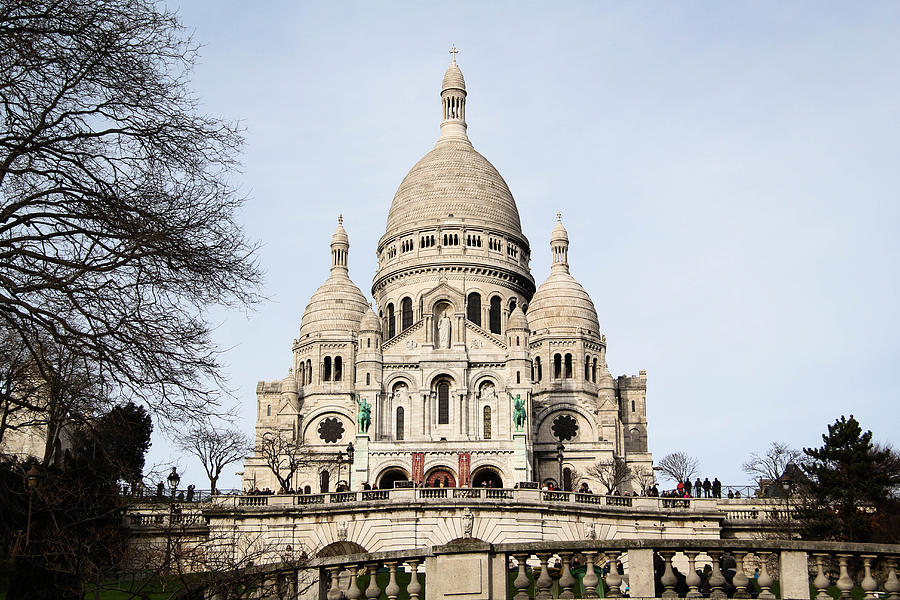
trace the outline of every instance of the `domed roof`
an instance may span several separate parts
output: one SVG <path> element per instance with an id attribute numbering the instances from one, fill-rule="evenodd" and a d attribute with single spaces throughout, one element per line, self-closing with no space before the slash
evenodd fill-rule
<path id="1" fill-rule="evenodd" d="M 292 371 L 283 379 L 281 383 L 281 392 L 284 393 L 292 392 L 296 392 L 298 388 L 297 381 Z"/>
<path id="2" fill-rule="evenodd" d="M 442 91 L 449 89 L 456 89 L 465 90 L 465 82 L 462 73 L 457 64 L 454 60 L 447 69 L 443 78 L 442 85 Z"/>
<path id="3" fill-rule="evenodd" d="M 342 217 L 339 217 L 338 226 L 332 238 L 332 263 L 330 276 L 311 297 L 302 317 L 300 329 L 300 340 L 317 334 L 330 333 L 347 335 L 351 333 L 358 333 L 361 319 L 366 311 L 371 309 L 365 297 L 356 285 L 349 279 L 347 265 L 347 255 L 349 248 L 349 239 L 342 225 Z"/>
<path id="4" fill-rule="evenodd" d="M 371 331 L 380 332 L 381 328 L 379 320 L 371 306 L 369 306 L 362 319 L 360 325 L 360 331 Z"/>
<path id="5" fill-rule="evenodd" d="M 421 225 L 423 221 L 437 221 L 465 219 L 466 223 L 488 224 L 518 236 L 522 235 L 519 214 L 513 197 L 506 183 L 495 167 L 471 146 L 468 140 L 441 139 L 435 147 L 413 166 L 400 185 L 392 203 L 387 219 L 386 236 L 396 233 L 405 226 Z"/>
<path id="6" fill-rule="evenodd" d="M 521 329 L 528 330 L 529 326 L 528 321 L 520 306 L 517 305 L 510 314 L 508 319 L 507 326 L 508 330 Z"/>
<path id="7" fill-rule="evenodd" d="M 303 314 L 300 330 L 300 339 L 318 333 L 358 333 L 361 319 L 369 305 L 365 297 L 359 289 L 350 279 L 345 271 L 335 270 L 312 296 Z"/>
<path id="8" fill-rule="evenodd" d="M 567 271 L 554 271 L 538 289 L 530 302 L 527 317 L 531 331 L 537 334 L 547 329 L 571 331 L 575 329 L 584 329 L 599 335 L 600 328 L 596 310 L 590 297 L 581 285 Z"/>
<path id="9" fill-rule="evenodd" d="M 552 246 L 555 243 L 561 242 L 568 243 L 568 238 L 567 231 L 563 225 L 561 221 L 561 213 L 557 212 L 557 223 L 553 230 L 552 229 L 550 240 Z"/>

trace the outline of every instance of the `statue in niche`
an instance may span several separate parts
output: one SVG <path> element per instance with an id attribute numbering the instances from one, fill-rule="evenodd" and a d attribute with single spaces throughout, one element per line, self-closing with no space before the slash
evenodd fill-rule
<path id="1" fill-rule="evenodd" d="M 406 400 L 408 396 L 408 392 L 407 387 L 404 383 L 399 383 L 394 389 L 393 395 L 393 399 L 399 402 L 402 402 Z"/>
<path id="2" fill-rule="evenodd" d="M 481 392 L 480 397 L 481 400 L 489 401 L 494 400 L 496 396 L 496 392 L 493 384 L 489 383 L 485 383 L 481 388 Z"/>
<path id="3" fill-rule="evenodd" d="M 471 509 L 467 508 L 464 512 L 462 517 L 463 533 L 463 537 L 467 538 L 471 538 L 473 533 L 474 523 L 474 516 Z"/>
<path id="4" fill-rule="evenodd" d="M 451 346 L 451 321 L 447 314 L 446 310 L 438 323 L 438 338 L 439 344 L 437 345 L 441 348 L 449 349 Z"/>
<path id="5" fill-rule="evenodd" d="M 515 428 L 517 432 L 523 431 L 526 419 L 525 402 L 518 393 L 514 398 L 511 393 L 507 392 L 508 396 L 514 401 L 513 417 Z"/>
<path id="6" fill-rule="evenodd" d="M 361 398 L 358 394 L 354 396 L 359 408 L 358 417 L 357 419 L 360 433 L 367 433 L 371 423 L 371 405 L 368 404 L 365 398 Z"/>

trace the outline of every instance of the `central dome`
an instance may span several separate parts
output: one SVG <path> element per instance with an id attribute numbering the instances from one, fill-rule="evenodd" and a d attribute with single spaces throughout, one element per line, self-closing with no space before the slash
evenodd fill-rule
<path id="1" fill-rule="evenodd" d="M 496 227 L 518 236 L 522 235 L 519 213 L 512 195 L 506 183 L 495 167 L 471 146 L 468 140 L 443 139 L 410 170 L 400 185 L 392 203 L 387 220 L 386 233 L 388 237 L 406 227 L 422 225 L 424 221 L 444 221 L 450 219 Z"/>

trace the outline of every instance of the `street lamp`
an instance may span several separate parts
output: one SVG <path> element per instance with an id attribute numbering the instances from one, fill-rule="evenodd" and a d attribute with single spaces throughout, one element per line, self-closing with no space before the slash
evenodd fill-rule
<path id="1" fill-rule="evenodd" d="M 27 550 L 30 540 L 30 527 L 32 511 L 32 505 L 34 493 L 41 475 L 35 464 L 34 463 L 26 473 L 26 483 L 29 493 L 29 499 L 27 520 L 26 527 L 25 547 Z"/>
<path id="2" fill-rule="evenodd" d="M 558 470 L 558 480 L 560 489 L 563 489 L 563 454 L 565 447 L 560 440 L 556 448 L 557 452 Z"/>
<path id="3" fill-rule="evenodd" d="M 352 484 L 351 480 L 352 476 L 352 468 L 354 456 L 355 449 L 353 444 L 354 443 L 350 442 L 346 449 L 348 457 L 348 491 L 352 491 Z"/>
<path id="4" fill-rule="evenodd" d="M 181 478 L 177 472 L 176 467 L 173 466 L 171 471 L 167 478 L 171 492 L 172 499 L 174 500 L 176 491 Z"/>
<path id="5" fill-rule="evenodd" d="M 341 471 L 344 458 L 343 451 L 338 451 L 337 457 L 338 459 L 338 471 L 337 478 L 336 491 L 340 491 L 338 488 L 340 484 L 341 477 Z"/>

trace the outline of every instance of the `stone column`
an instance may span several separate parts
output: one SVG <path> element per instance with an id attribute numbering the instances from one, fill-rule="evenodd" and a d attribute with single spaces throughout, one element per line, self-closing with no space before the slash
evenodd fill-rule
<path id="1" fill-rule="evenodd" d="M 655 589 L 653 556 L 655 552 L 651 549 L 628 549 L 629 577 L 629 591 L 631 597 L 653 598 L 656 594 Z"/>
<path id="2" fill-rule="evenodd" d="M 348 485 L 350 485 L 352 490 L 354 485 L 359 486 L 364 482 L 369 480 L 368 465 L 369 467 L 369 457 L 368 446 L 370 438 L 368 434 L 359 433 L 356 437 L 355 449 L 353 457 L 352 473 L 352 477 L 348 477 Z"/>
<path id="3" fill-rule="evenodd" d="M 807 552 L 799 551 L 781 551 L 780 556 L 780 578 L 781 598 L 788 600 L 809 600 L 810 596 Z"/>

